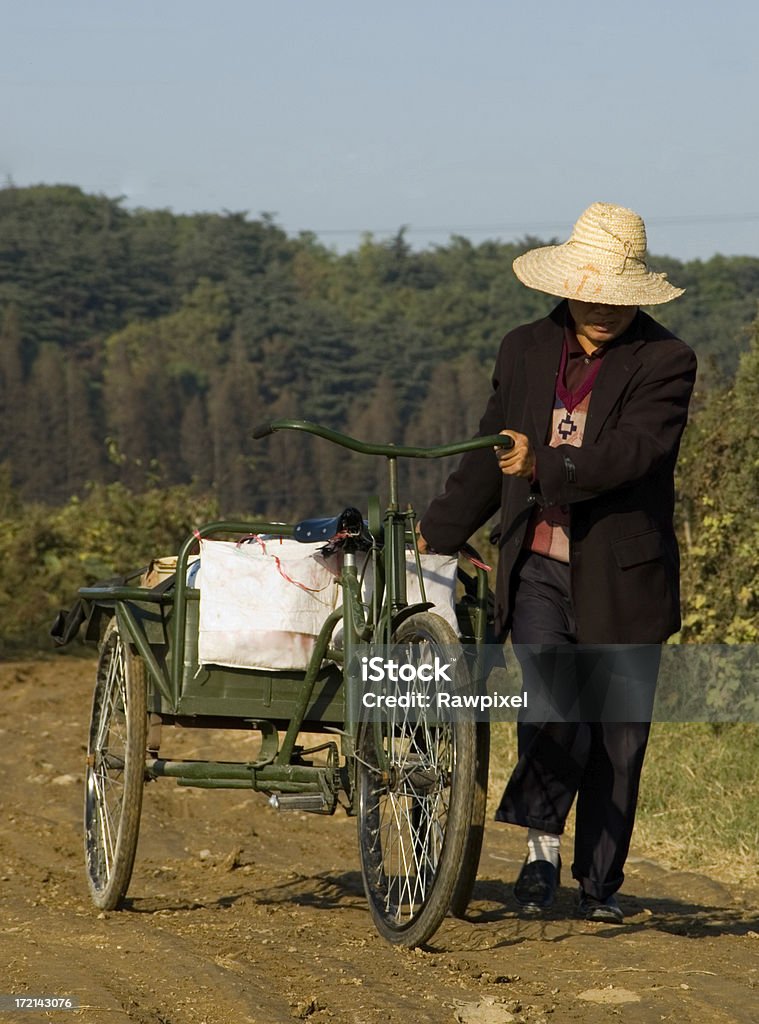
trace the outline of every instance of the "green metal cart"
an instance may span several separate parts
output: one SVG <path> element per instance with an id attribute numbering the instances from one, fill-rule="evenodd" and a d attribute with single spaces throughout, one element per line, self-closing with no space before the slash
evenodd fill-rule
<path id="1" fill-rule="evenodd" d="M 377 929 L 390 942 L 412 947 L 427 942 L 448 912 L 463 917 L 472 892 L 481 848 L 487 790 L 488 724 L 460 716 L 443 722 L 433 713 L 395 709 L 371 721 L 362 711 L 358 681 L 347 669 L 362 644 L 406 645 L 431 652 L 484 643 L 488 611 L 487 574 L 480 568 L 466 578 L 467 590 L 457 605 L 458 633 L 425 602 L 407 603 L 406 552 L 415 551 L 415 512 L 399 507 L 397 472 L 398 458 L 436 458 L 509 443 L 508 436 L 485 437 L 436 448 L 415 448 L 365 443 L 305 421 L 280 419 L 255 430 L 254 438 L 285 429 L 309 432 L 353 451 L 386 458 L 389 471 L 389 503 L 383 514 L 375 498 L 368 503 L 368 523 L 340 538 L 342 602 L 325 620 L 305 671 L 254 670 L 200 664 L 198 654 L 199 591 L 188 584 L 188 564 L 198 538 L 233 538 L 248 535 L 296 536 L 296 525 L 258 521 L 216 522 L 203 526 L 181 544 L 172 582 L 153 588 L 141 586 L 136 573 L 123 585 L 95 585 L 79 590 L 100 638 L 88 747 L 85 798 L 85 853 L 91 897 L 98 909 L 115 909 L 127 894 L 136 852 L 144 784 L 151 779 L 172 778 L 183 786 L 248 789 L 268 794 L 273 805 L 331 815 L 340 803 L 357 819 L 359 856 L 367 901 Z M 247 763 L 170 759 L 162 755 L 161 733 L 173 725 L 258 731 L 262 739 L 256 760 Z M 371 602 L 365 600 L 356 556 L 359 545 L 366 551 L 375 583 Z M 297 741 L 304 735 L 322 734 L 316 746 L 305 747 Z M 343 641 L 333 643 L 339 625 Z M 414 561 L 421 580 L 419 553 Z"/>

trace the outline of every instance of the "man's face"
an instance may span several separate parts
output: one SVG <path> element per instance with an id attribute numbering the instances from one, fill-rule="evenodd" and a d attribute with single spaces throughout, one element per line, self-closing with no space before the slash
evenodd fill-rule
<path id="1" fill-rule="evenodd" d="M 620 336 L 631 324 L 638 310 L 637 306 L 612 305 L 579 301 L 580 300 L 568 300 L 570 312 L 574 321 L 576 334 L 581 345 L 587 351 L 609 342 Z"/>

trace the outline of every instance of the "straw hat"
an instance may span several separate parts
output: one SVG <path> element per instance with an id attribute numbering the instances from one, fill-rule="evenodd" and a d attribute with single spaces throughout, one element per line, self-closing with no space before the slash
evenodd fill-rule
<path id="1" fill-rule="evenodd" d="M 645 261 L 647 241 L 644 222 L 638 214 L 623 207 L 597 202 L 586 209 L 575 224 L 571 237 L 564 244 L 541 247 L 527 252 L 513 261 L 513 268 L 518 279 L 527 286 L 560 297 L 613 305 L 651 305 L 667 302 L 683 294 L 683 289 L 676 288 L 668 282 L 665 275 L 648 272 Z"/>

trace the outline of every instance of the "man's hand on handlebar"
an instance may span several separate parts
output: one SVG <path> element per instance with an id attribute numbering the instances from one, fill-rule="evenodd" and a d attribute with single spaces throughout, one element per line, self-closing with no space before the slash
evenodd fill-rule
<path id="1" fill-rule="evenodd" d="M 509 436 L 515 442 L 510 449 L 496 448 L 495 450 L 501 472 L 505 475 L 512 475 L 520 477 L 531 478 L 534 474 L 536 466 L 535 452 L 528 437 L 515 431 L 504 430 L 499 433 Z"/>

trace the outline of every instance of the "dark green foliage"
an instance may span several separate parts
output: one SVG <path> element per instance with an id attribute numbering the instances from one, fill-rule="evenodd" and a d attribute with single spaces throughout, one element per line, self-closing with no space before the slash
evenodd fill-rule
<path id="1" fill-rule="evenodd" d="M 14 306 L 19 312 L 20 323 L 29 361 L 33 358 L 40 342 L 51 342 L 64 347 L 86 345 L 94 335 L 114 328 L 127 313 L 130 263 L 126 239 L 129 216 L 115 200 L 86 195 L 76 188 L 65 186 L 51 188 L 39 186 L 25 189 L 7 188 L 0 190 L 0 304 L 4 310 Z"/>
<path id="2" fill-rule="evenodd" d="M 655 259 L 652 266 L 658 271 L 665 271 L 673 282 L 687 290 L 681 298 L 661 310 L 662 319 L 670 329 L 690 343 L 700 355 L 700 386 L 717 384 L 732 376 L 736 370 L 739 353 L 747 347 L 753 322 L 759 312 L 759 259 L 751 257 L 728 257 L 717 255 L 706 261 L 695 260 L 683 264 L 671 259 Z M 655 308 L 650 311 L 655 317 L 659 311 Z"/>
<path id="3" fill-rule="evenodd" d="M 759 577 L 759 518 L 756 513 L 759 476 L 759 320 L 753 328 L 750 348 L 742 355 L 734 383 L 709 393 L 687 432 L 680 462 L 680 485 L 682 496 L 683 575 L 687 597 L 683 631 L 684 639 L 707 643 L 756 643 L 759 638 L 759 596 L 756 588 Z"/>
<path id="4" fill-rule="evenodd" d="M 556 300 L 521 286 L 510 269 L 513 258 L 542 239 L 475 245 L 460 236 L 428 252 L 412 251 L 402 230 L 387 242 L 366 237 L 356 251 L 339 256 L 306 234 L 291 240 L 267 215 L 252 221 L 242 213 L 177 216 L 167 211 L 126 211 L 119 200 L 85 194 L 75 187 L 0 188 L 0 614 L 0 655 L 43 643 L 54 610 L 72 601 L 78 586 L 175 551 L 192 525 L 220 514 L 290 519 L 337 512 L 385 489 L 384 466 L 300 434 L 278 434 L 262 442 L 251 441 L 252 426 L 280 416 L 311 419 L 369 440 L 436 445 L 472 435 L 489 392 L 489 375 L 500 339 L 513 326 L 546 314 Z M 759 327 L 759 258 L 716 256 L 705 262 L 655 258 L 652 265 L 688 290 L 681 300 L 651 312 L 697 349 L 701 370 L 681 461 L 679 530 L 683 555 L 684 641 L 754 644 L 759 636 L 759 528 L 755 509 L 759 482 Z M 402 496 L 422 510 L 452 467 L 446 462 L 419 461 L 401 468 Z M 719 699 L 744 707 L 742 680 L 720 668 Z M 487 561 L 495 557 L 483 530 L 478 542 Z"/>
<path id="5" fill-rule="evenodd" d="M 385 242 L 367 236 L 355 251 L 339 256 L 306 234 L 292 240 L 266 215 L 254 221 L 241 212 L 177 216 L 167 211 L 126 211 L 118 199 L 88 195 L 71 186 L 0 189 L 0 453 L 23 500 L 62 503 L 91 481 L 120 481 L 138 491 L 156 481 L 214 489 L 224 510 L 277 515 L 332 512 L 336 500 L 363 501 L 364 484 L 377 480 L 381 467 L 358 467 L 324 450 L 325 443 L 281 437 L 255 444 L 249 437 L 253 425 L 281 414 L 310 419 L 375 440 L 433 443 L 468 437 L 476 427 L 488 390 L 488 378 L 501 336 L 517 324 L 544 315 L 556 300 L 520 285 L 510 269 L 515 256 L 543 240 L 474 245 L 462 236 L 423 253 L 412 250 L 402 230 Z M 759 259 L 715 257 L 707 262 L 654 261 L 688 289 L 684 298 L 661 311 L 662 319 L 699 350 L 703 387 L 733 374 L 759 299 Z M 405 470 L 415 502 L 421 507 L 440 485 L 449 466 L 426 463 Z"/>
<path id="6" fill-rule="evenodd" d="M 94 486 L 81 498 L 73 498 L 59 509 L 21 503 L 9 484 L 7 467 L 0 466 L 0 564 L 4 565 L 0 587 L 0 658 L 23 649 L 48 647 L 47 631 L 59 607 L 71 607 L 79 587 L 135 569 L 147 563 L 153 557 L 174 554 L 195 525 L 218 517 L 215 499 L 193 495 L 188 488 L 149 488 L 137 496 L 120 484 Z"/>

